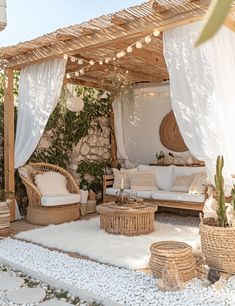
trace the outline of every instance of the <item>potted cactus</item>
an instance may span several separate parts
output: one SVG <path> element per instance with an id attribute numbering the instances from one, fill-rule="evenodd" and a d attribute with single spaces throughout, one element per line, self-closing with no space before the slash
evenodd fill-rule
<path id="1" fill-rule="evenodd" d="M 224 181 L 222 173 L 224 162 L 223 156 L 218 156 L 216 166 L 216 174 L 214 178 L 215 184 L 216 195 L 217 205 L 217 219 L 202 219 L 200 226 L 201 244 L 203 254 L 205 258 L 206 264 L 211 268 L 229 273 L 235 273 L 235 257 L 234 253 L 235 247 L 235 227 L 228 223 L 227 215 L 230 204 L 227 207 L 226 198 L 224 192 Z M 233 188 L 231 193 L 232 195 L 232 203 L 235 208 L 235 189 Z"/>

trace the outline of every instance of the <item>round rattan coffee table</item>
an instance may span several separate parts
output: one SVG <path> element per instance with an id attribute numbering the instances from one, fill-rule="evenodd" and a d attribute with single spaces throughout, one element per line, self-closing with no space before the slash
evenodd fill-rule
<path id="1" fill-rule="evenodd" d="M 109 233 L 114 234 L 120 234 L 130 236 L 135 236 L 139 235 L 148 234 L 154 231 L 154 214 L 158 209 L 156 205 L 149 204 L 144 202 L 140 204 L 136 203 L 132 204 L 125 204 L 121 206 L 113 202 L 104 203 L 97 206 L 97 210 L 100 214 L 100 227 Z"/>

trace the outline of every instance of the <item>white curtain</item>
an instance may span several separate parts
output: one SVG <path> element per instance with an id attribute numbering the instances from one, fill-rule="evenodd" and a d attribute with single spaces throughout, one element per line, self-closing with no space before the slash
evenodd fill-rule
<path id="1" fill-rule="evenodd" d="M 36 148 L 42 135 L 48 120 L 56 105 L 61 91 L 64 75 L 65 74 L 66 60 L 62 58 L 27 66 L 23 68 L 20 74 L 19 90 L 18 109 L 17 123 L 15 145 L 15 168 L 18 168 L 26 163 Z"/>
<path id="2" fill-rule="evenodd" d="M 123 105 L 119 96 L 118 98 L 116 98 L 112 105 L 113 109 L 114 117 L 114 129 L 117 147 L 117 155 L 118 159 L 124 160 L 128 160 L 128 156 L 127 156 L 124 144 L 124 131 L 123 112 Z"/>
<path id="3" fill-rule="evenodd" d="M 193 155 L 198 158 L 205 161 L 209 174 L 212 178 L 215 172 L 216 155 L 223 154 L 225 161 L 224 176 L 227 183 L 231 186 L 231 174 L 235 174 L 235 147 L 233 142 L 235 129 L 235 34 L 227 28 L 223 26 L 213 38 L 204 44 L 198 47 L 194 46 L 202 25 L 201 21 L 191 24 L 172 29 L 164 32 L 164 54 L 170 77 L 170 82 L 172 105 L 180 130 L 187 145 Z"/>

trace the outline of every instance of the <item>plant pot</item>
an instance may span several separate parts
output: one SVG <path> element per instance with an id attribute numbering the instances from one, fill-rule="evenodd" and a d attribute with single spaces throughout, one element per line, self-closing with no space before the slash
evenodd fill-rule
<path id="1" fill-rule="evenodd" d="M 87 204 L 80 204 L 80 212 L 82 217 L 84 217 L 87 213 Z"/>
<path id="2" fill-rule="evenodd" d="M 205 261 L 208 266 L 217 270 L 232 274 L 235 274 L 235 227 L 220 227 L 207 224 L 207 220 L 205 218 L 200 225 L 200 231 L 202 252 L 205 258 Z"/>
<path id="3" fill-rule="evenodd" d="M 89 194 L 88 190 L 80 190 L 80 197 L 81 195 L 80 203 L 82 204 L 86 204 L 88 199 L 88 194 Z"/>

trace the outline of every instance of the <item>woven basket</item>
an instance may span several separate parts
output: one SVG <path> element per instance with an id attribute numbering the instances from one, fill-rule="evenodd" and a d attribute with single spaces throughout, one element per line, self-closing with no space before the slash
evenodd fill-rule
<path id="1" fill-rule="evenodd" d="M 181 281 L 186 282 L 191 280 L 195 275 L 195 260 L 192 253 L 192 247 L 187 244 L 182 242 L 172 241 L 163 241 L 156 243 L 152 244 L 150 248 L 151 254 L 149 265 L 154 275 L 158 277 L 162 277 L 162 272 L 163 268 L 168 260 L 175 260 L 179 275 Z"/>
<path id="2" fill-rule="evenodd" d="M 86 206 L 87 204 L 87 213 L 89 214 L 96 213 L 96 200 L 88 200 Z"/>
<path id="3" fill-rule="evenodd" d="M 220 271 L 233 274 L 235 273 L 235 228 L 229 227 L 226 228 L 208 225 L 206 220 L 203 220 L 200 225 L 201 244 L 202 250 L 203 256 L 204 254 L 206 264 L 210 267 Z"/>

